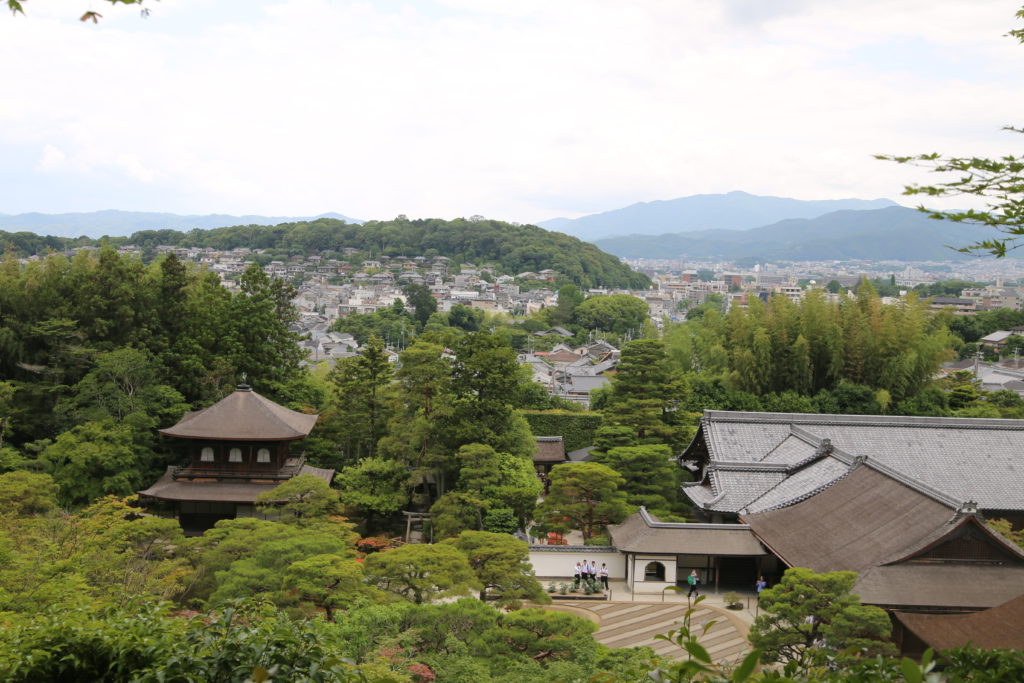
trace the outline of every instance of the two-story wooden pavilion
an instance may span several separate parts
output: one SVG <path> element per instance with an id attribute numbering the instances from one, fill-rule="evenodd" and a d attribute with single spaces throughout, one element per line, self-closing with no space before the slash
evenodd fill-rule
<path id="1" fill-rule="evenodd" d="M 248 385 L 241 384 L 233 393 L 206 409 L 186 414 L 176 425 L 159 431 L 163 436 L 184 440 L 189 456 L 188 464 L 180 467 L 172 466 L 152 485 L 139 493 L 143 500 L 162 501 L 170 507 L 186 533 L 200 533 L 222 519 L 257 516 L 254 502 L 258 495 L 297 475 L 311 474 L 331 483 L 335 471 L 308 466 L 302 454 L 294 457 L 290 451 L 291 442 L 306 438 L 319 417 L 290 410 L 254 392 Z"/>

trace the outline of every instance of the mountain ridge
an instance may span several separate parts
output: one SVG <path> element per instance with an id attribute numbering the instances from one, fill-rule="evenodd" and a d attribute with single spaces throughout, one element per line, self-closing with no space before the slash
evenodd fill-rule
<path id="1" fill-rule="evenodd" d="M 750 230 L 709 230 L 657 235 L 631 235 L 597 240 L 593 243 L 604 251 L 620 257 L 705 258 L 805 261 L 826 260 L 899 260 L 903 261 L 960 260 L 970 256 L 948 248 L 967 245 L 978 239 L 976 226 L 932 219 L 919 211 L 900 206 L 874 210 L 843 210 L 810 219 L 788 219 Z"/>
<path id="2" fill-rule="evenodd" d="M 621 208 L 573 219 L 555 218 L 536 223 L 540 227 L 572 235 L 588 241 L 633 234 L 679 233 L 710 229 L 747 230 L 765 226 L 781 220 L 793 218 L 813 218 L 840 210 L 873 210 L 899 205 L 888 199 L 871 199 L 802 200 L 780 197 L 755 195 L 741 191 L 734 191 L 724 194 L 700 194 L 668 200 L 640 202 Z"/>

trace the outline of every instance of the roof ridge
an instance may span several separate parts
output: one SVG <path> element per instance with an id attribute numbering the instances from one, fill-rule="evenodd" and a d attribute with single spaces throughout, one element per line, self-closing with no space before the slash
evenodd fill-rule
<path id="1" fill-rule="evenodd" d="M 853 463 L 844 473 L 832 480 L 807 491 L 783 503 L 771 506 L 759 511 L 756 513 L 750 512 L 750 506 L 763 498 L 780 486 L 788 481 L 788 477 L 777 483 L 748 504 L 744 509 L 740 511 L 740 514 L 758 514 L 795 505 L 816 495 L 827 489 L 846 478 L 857 468 L 857 464 Z"/>
<path id="2" fill-rule="evenodd" d="M 863 415 L 801 413 L 789 413 L 711 410 L 706 409 L 701 421 L 761 423 L 768 424 L 796 424 L 872 426 L 879 425 L 943 428 L 948 427 L 983 429 L 1024 430 L 1024 419 L 911 416 Z"/>
<path id="3" fill-rule="evenodd" d="M 864 456 L 856 456 L 859 462 L 900 483 L 938 502 L 948 506 L 955 510 L 959 508 L 963 501 L 958 501 L 942 492 L 910 477 L 875 459 Z"/>
<path id="4" fill-rule="evenodd" d="M 690 529 L 715 530 L 750 530 L 751 528 L 749 524 L 729 523 L 705 523 L 683 522 L 666 522 L 654 521 L 645 506 L 639 506 L 638 512 L 646 525 L 651 528 Z"/>

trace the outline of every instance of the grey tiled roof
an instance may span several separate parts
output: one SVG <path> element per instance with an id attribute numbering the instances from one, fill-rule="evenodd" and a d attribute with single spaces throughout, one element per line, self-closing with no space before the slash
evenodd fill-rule
<path id="1" fill-rule="evenodd" d="M 760 512 L 795 503 L 819 492 L 849 473 L 850 467 L 836 458 L 825 457 L 812 464 L 793 473 L 763 495 L 747 505 L 749 512 Z"/>
<path id="2" fill-rule="evenodd" d="M 856 458 L 865 458 L 900 479 L 958 502 L 974 501 L 985 510 L 1024 510 L 1024 420 L 796 414 L 706 411 L 700 427 L 711 458 L 706 471 L 716 497 L 722 495 L 711 510 L 737 512 L 745 508 L 762 510 L 788 504 L 837 480 Z M 773 466 L 789 466 L 791 482 L 781 486 Z M 698 505 L 708 505 L 708 499 L 695 487 L 683 488 Z M 801 467 L 800 462 L 809 463 L 816 453 L 820 453 L 823 461 Z M 771 487 L 755 482 L 756 478 L 774 482 Z M 757 500 L 773 487 L 773 491 L 762 500 Z M 742 471 L 723 475 L 725 469 Z"/>
<path id="3" fill-rule="evenodd" d="M 794 435 L 790 435 L 765 456 L 761 462 L 772 462 L 784 464 L 795 464 L 803 461 L 813 456 L 818 450 L 818 446 L 810 444 L 806 440 Z"/>
<path id="4" fill-rule="evenodd" d="M 787 476 L 785 472 L 761 472 L 718 470 L 711 473 L 714 490 L 718 493 L 724 495 L 713 503 L 708 509 L 719 511 L 733 511 L 747 507 L 751 501 L 756 500 L 764 494 L 785 480 Z"/>

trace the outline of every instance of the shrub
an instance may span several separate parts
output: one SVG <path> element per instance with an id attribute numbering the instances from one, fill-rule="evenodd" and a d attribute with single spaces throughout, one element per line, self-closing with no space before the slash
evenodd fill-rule
<path id="1" fill-rule="evenodd" d="M 538 411 L 534 410 L 525 410 L 521 412 L 529 424 L 532 433 L 537 436 L 562 436 L 564 440 L 564 445 L 567 452 L 593 445 L 595 432 L 601 421 L 601 413 L 593 412 L 573 412 L 561 410 Z"/>

